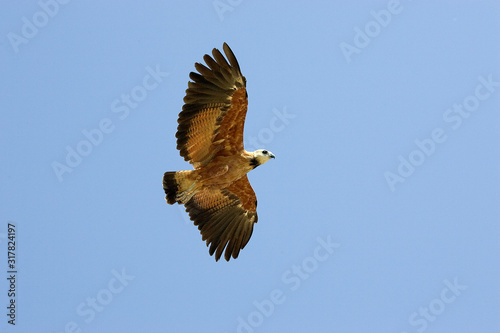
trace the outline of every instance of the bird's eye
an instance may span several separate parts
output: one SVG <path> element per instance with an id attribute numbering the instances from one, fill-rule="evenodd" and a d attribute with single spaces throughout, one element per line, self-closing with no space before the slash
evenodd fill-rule
<path id="1" fill-rule="evenodd" d="M 263 150 L 262 152 L 265 156 L 266 154 L 267 156 L 268 152 L 267 150 Z"/>

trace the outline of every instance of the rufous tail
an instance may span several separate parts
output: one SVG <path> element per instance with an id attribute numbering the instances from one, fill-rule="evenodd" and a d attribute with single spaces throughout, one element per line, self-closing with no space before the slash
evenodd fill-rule
<path id="1" fill-rule="evenodd" d="M 195 170 L 190 170 L 188 171 L 166 172 L 163 178 L 163 187 L 166 195 L 165 198 L 168 204 L 172 204 L 176 203 L 183 204 L 187 202 L 194 195 L 196 191 L 195 187 L 196 183 L 194 175 Z"/>

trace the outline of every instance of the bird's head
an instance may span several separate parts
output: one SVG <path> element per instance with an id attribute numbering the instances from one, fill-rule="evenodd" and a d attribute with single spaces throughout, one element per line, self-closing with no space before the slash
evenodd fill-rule
<path id="1" fill-rule="evenodd" d="M 254 167 L 254 168 L 265 163 L 271 159 L 271 158 L 275 158 L 275 155 L 271 152 L 267 150 L 263 149 L 260 149 L 253 152 L 252 155 L 251 163 Z"/>

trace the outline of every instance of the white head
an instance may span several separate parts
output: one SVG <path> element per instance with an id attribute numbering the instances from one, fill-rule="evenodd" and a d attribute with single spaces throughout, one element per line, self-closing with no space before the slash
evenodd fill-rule
<path id="1" fill-rule="evenodd" d="M 267 150 L 261 149 L 260 149 L 253 152 L 252 155 L 251 163 L 254 167 L 254 168 L 265 163 L 271 159 L 271 158 L 275 158 L 275 155 L 271 152 Z"/>

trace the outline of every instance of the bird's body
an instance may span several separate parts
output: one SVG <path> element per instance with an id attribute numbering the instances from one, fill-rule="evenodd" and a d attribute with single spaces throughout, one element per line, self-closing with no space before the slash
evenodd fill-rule
<path id="1" fill-rule="evenodd" d="M 255 167 L 252 164 L 252 153 L 243 152 L 242 154 L 233 156 L 215 156 L 206 166 L 200 166 L 194 170 L 174 172 L 178 184 L 183 184 L 178 188 L 181 190 L 176 192 L 176 197 L 167 197 L 167 201 L 170 205 L 176 202 L 184 204 L 191 198 L 193 193 L 200 189 L 205 189 L 213 191 L 217 191 L 226 188 L 244 176 Z"/>
<path id="2" fill-rule="evenodd" d="M 204 240 L 210 245 L 209 253 L 218 260 L 225 249 L 225 259 L 237 258 L 239 252 L 247 243 L 253 231 L 253 224 L 257 222 L 256 197 L 246 175 L 251 170 L 275 157 L 271 152 L 261 149 L 254 152 L 247 152 L 243 146 L 243 130 L 247 107 L 246 80 L 242 75 L 237 61 L 230 48 L 224 42 L 224 50 L 229 63 L 216 48 L 212 51 L 215 60 L 206 54 L 204 58 L 209 68 L 196 62 L 195 67 L 201 74 L 191 72 L 190 77 L 194 82 L 189 82 L 184 101 L 183 111 L 179 115 L 177 137 L 177 147 L 184 158 L 193 164 L 194 170 L 173 172 L 166 172 L 163 179 L 163 187 L 165 191 L 167 203 L 172 204 L 177 203 L 185 205 L 190 217 L 198 227 Z"/>
<path id="3" fill-rule="evenodd" d="M 197 170 L 199 173 L 199 177 L 203 180 L 203 184 L 207 186 L 213 186 L 226 187 L 240 178 L 253 169 L 251 162 L 251 154 L 245 152 L 241 154 L 233 156 L 216 156 L 208 165 Z"/>

